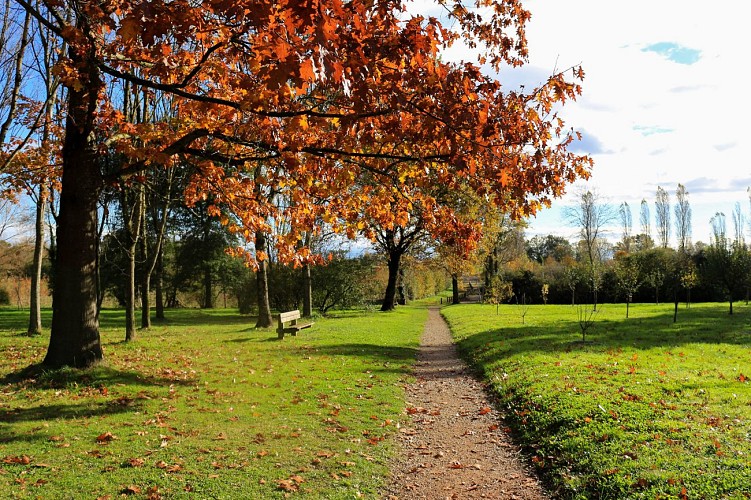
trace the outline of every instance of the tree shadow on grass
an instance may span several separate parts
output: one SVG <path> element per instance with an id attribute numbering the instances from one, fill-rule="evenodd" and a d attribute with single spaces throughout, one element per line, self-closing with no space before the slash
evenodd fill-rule
<path id="1" fill-rule="evenodd" d="M 88 369 L 63 368 L 59 369 L 51 369 L 40 364 L 34 364 L 20 370 L 7 374 L 0 379 L 0 384 L 8 384 L 15 385 L 25 390 L 44 389 L 57 389 L 73 384 L 92 387 L 105 387 L 117 384 L 136 386 L 149 386 L 168 387 L 172 385 L 185 386 L 194 386 L 197 380 L 169 376 L 161 377 L 143 374 L 133 371 L 118 370 L 101 364 Z"/>
<path id="2" fill-rule="evenodd" d="M 24 422 L 59 420 L 85 419 L 95 417 L 111 416 L 115 414 L 137 412 L 141 410 L 147 398 L 122 398 L 101 402 L 85 401 L 74 404 L 46 404 L 25 408 L 16 408 L 5 410 L 0 410 L 0 420 L 5 424 Z M 0 442 L 2 442 L 5 429 L 0 424 Z"/>
<path id="3" fill-rule="evenodd" d="M 18 432 L 14 432 L 14 424 L 19 424 L 31 422 L 46 422 L 56 420 L 68 420 L 87 419 L 95 417 L 105 417 L 125 413 L 136 413 L 142 410 L 144 402 L 148 398 L 121 398 L 104 402 L 82 402 L 75 404 L 46 404 L 25 408 L 16 408 L 0 411 L 0 443 L 24 442 L 33 443 L 44 441 L 49 441 L 49 435 L 40 428 Z"/>
<path id="4" fill-rule="evenodd" d="M 595 320 L 583 343 L 579 322 L 574 319 L 568 321 L 564 320 L 538 325 L 514 325 L 482 331 L 460 340 L 457 344 L 462 352 L 471 352 L 476 359 L 489 356 L 489 359 L 479 359 L 482 363 L 502 355 L 512 356 L 516 354 L 540 352 L 549 353 L 583 350 L 604 351 L 626 347 L 641 350 L 656 348 L 667 349 L 678 348 L 685 344 L 703 343 L 713 345 L 725 344 L 740 345 L 751 345 L 751 334 L 748 327 L 748 319 L 740 315 L 730 316 L 720 310 L 703 310 L 699 312 L 682 311 L 677 323 L 673 323 L 673 313 L 619 320 L 607 319 Z"/>
<path id="5" fill-rule="evenodd" d="M 365 343 L 349 343 L 325 346 L 316 346 L 315 351 L 316 355 L 329 356 L 358 357 L 363 358 L 374 366 L 373 371 L 400 373 L 411 373 L 411 362 L 416 359 L 418 348 L 414 347 L 387 346 Z M 305 347 L 295 347 L 295 353 L 302 356 L 311 354 Z"/>

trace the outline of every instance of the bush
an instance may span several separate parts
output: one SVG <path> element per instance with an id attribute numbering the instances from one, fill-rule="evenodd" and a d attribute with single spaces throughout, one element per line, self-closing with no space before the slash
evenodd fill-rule
<path id="1" fill-rule="evenodd" d="M 4 288 L 0 288 L 0 305 L 9 305 L 10 303 L 10 295 L 8 291 Z"/>

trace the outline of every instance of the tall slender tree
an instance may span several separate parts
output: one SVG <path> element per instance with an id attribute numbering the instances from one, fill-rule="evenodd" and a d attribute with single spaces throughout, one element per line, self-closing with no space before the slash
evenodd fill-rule
<path id="1" fill-rule="evenodd" d="M 661 247 L 664 248 L 668 248 L 670 239 L 670 206 L 669 195 L 666 190 L 659 186 L 658 185 L 655 201 L 655 219 L 658 239 Z"/>
<path id="2" fill-rule="evenodd" d="M 676 197 L 676 204 L 674 208 L 675 216 L 675 226 L 678 243 L 678 251 L 684 254 L 687 253 L 691 243 L 692 221 L 691 222 L 692 213 L 688 197 L 688 192 L 683 184 L 678 184 L 675 195 Z"/>
<path id="3" fill-rule="evenodd" d="M 642 199 L 640 206 L 640 218 L 641 234 L 650 239 L 652 238 L 650 212 L 649 205 L 646 199 Z"/>
<path id="4" fill-rule="evenodd" d="M 622 228 L 622 237 L 623 247 L 626 252 L 630 252 L 632 233 L 632 215 L 630 207 L 627 202 L 623 202 L 619 207 L 619 212 Z"/>

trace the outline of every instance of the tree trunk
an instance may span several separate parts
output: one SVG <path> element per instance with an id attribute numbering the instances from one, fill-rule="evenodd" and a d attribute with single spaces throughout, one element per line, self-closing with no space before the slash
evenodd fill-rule
<path id="1" fill-rule="evenodd" d="M 87 64 L 88 74 L 82 75 L 86 80 L 83 89 L 69 88 L 68 113 L 62 155 L 63 171 L 57 234 L 56 276 L 53 298 L 53 315 L 49 347 L 43 364 L 50 367 L 72 366 L 77 367 L 88 367 L 103 359 L 100 339 L 97 306 L 96 266 L 98 249 L 97 224 L 98 218 L 97 205 L 104 185 L 98 162 L 99 153 L 94 138 L 94 122 L 99 93 L 102 83 L 94 62 Z M 72 51 L 70 55 L 74 61 L 80 61 L 81 55 Z"/>
<path id="2" fill-rule="evenodd" d="M 629 316 L 629 311 L 630 301 L 631 300 L 627 299 L 626 304 L 626 317 L 628 320 Z"/>
<path id="3" fill-rule="evenodd" d="M 213 276 L 211 268 L 209 265 L 204 265 L 203 280 L 204 295 L 201 307 L 206 309 L 210 309 L 214 308 Z"/>
<path id="4" fill-rule="evenodd" d="M 312 316 L 312 283 L 311 268 L 310 264 L 307 263 L 302 266 L 303 294 L 303 311 L 302 313 L 303 317 L 308 317 Z"/>
<path id="5" fill-rule="evenodd" d="M 401 253 L 397 251 L 393 251 L 389 253 L 388 265 L 388 280 L 386 290 L 381 309 L 381 311 L 389 311 L 394 309 L 397 289 L 397 283 L 399 275 Z"/>
<path id="6" fill-rule="evenodd" d="M 136 336 L 135 327 L 135 304 L 136 298 L 135 273 L 136 269 L 135 262 L 135 242 L 132 242 L 126 252 L 128 257 L 128 271 L 126 287 L 125 306 L 125 340 L 130 341 L 135 340 Z"/>
<path id="7" fill-rule="evenodd" d="M 307 261 L 302 268 L 303 296 L 303 308 L 302 317 L 311 317 L 312 315 L 313 302 L 312 297 L 312 284 L 311 267 Z M 308 231 L 305 235 L 305 244 L 310 250 L 312 241 L 312 232 Z"/>
<path id="8" fill-rule="evenodd" d="M 141 278 L 141 329 L 147 329 L 151 328 L 150 303 L 150 278 L 149 273 L 143 272 Z"/>
<path id="9" fill-rule="evenodd" d="M 163 285 L 163 247 L 160 247 L 157 259 L 155 279 L 155 316 L 157 320 L 165 320 L 164 306 Z"/>
<path id="10" fill-rule="evenodd" d="M 460 303 L 460 299 L 458 283 L 458 278 L 455 274 L 451 276 L 452 284 L 452 300 L 453 304 L 458 304 Z"/>
<path id="11" fill-rule="evenodd" d="M 733 315 L 733 300 L 732 295 L 729 300 L 729 314 L 732 315 Z"/>
<path id="12" fill-rule="evenodd" d="M 267 328 L 273 326 L 273 319 L 270 307 L 268 281 L 268 256 L 259 262 L 256 276 L 258 311 L 258 318 L 256 328 Z M 255 241 L 256 255 L 260 252 L 267 255 L 267 242 L 265 233 L 257 232 Z"/>
<path id="13" fill-rule="evenodd" d="M 677 286 L 674 292 L 674 311 L 673 322 L 676 323 L 677 321 L 678 310 L 679 302 L 679 298 Z"/>
<path id="14" fill-rule="evenodd" d="M 143 209 L 144 193 L 142 184 L 123 189 L 121 200 L 121 210 L 123 215 L 126 247 L 126 253 L 128 261 L 128 273 L 126 286 L 125 307 L 125 341 L 136 340 L 136 328 L 135 311 L 137 295 L 136 280 L 136 254 L 141 234 L 142 223 L 144 214 Z"/>
<path id="15" fill-rule="evenodd" d="M 148 275 L 144 274 L 141 280 L 141 329 L 147 329 L 151 328 L 150 303 L 150 281 Z"/>
<path id="16" fill-rule="evenodd" d="M 39 189 L 39 196 L 36 206 L 35 233 L 35 240 L 33 260 L 33 269 L 31 279 L 30 302 L 30 310 L 28 330 L 28 335 L 38 335 L 42 333 L 41 314 L 41 294 L 42 268 L 44 241 L 44 218 L 47 200 L 47 188 L 46 183 L 42 182 Z"/>

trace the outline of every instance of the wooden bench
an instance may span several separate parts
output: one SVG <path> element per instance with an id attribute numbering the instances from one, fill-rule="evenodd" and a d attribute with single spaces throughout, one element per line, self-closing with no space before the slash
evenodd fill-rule
<path id="1" fill-rule="evenodd" d="M 277 331 L 279 339 L 283 339 L 285 334 L 286 333 L 290 333 L 294 336 L 296 336 L 298 331 L 313 326 L 314 322 L 301 323 L 297 321 L 302 318 L 299 310 L 292 310 L 294 311 L 283 312 L 279 314 Z"/>

